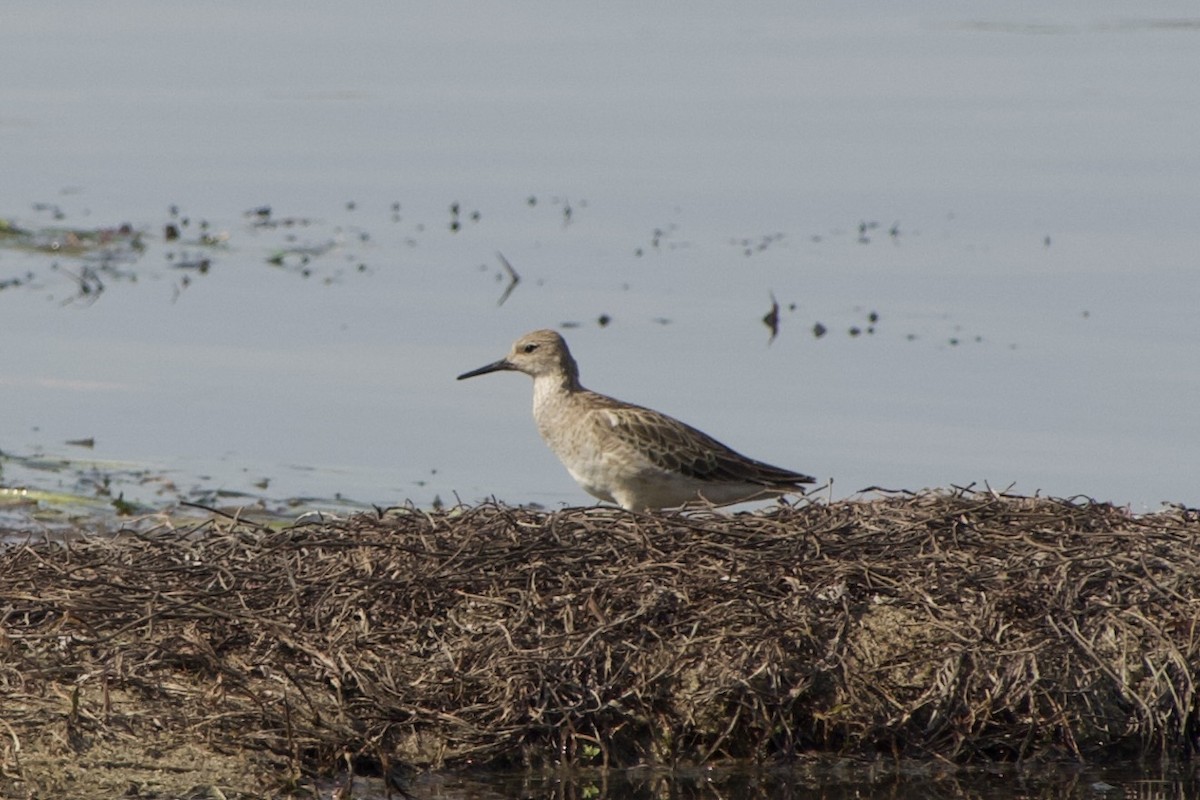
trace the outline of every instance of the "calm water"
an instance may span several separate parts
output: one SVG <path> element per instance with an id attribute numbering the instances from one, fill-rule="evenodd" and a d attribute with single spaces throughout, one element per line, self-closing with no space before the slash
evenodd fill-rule
<path id="1" fill-rule="evenodd" d="M 646 770 L 604 773 L 584 771 L 559 775 L 510 776 L 484 773 L 462 776 L 422 775 L 411 780 L 407 786 L 414 796 L 452 800 L 495 800 L 512 797 L 594 798 L 598 800 L 623 800 L 684 797 L 700 800 L 901 800 L 937 798 L 951 800 L 1190 800 L 1200 789 L 1194 769 L 1152 767 L 1139 770 L 1053 765 L 1021 769 L 1006 765 L 950 770 L 943 765 L 865 765 L 831 759 L 801 767 L 753 770 L 697 769 L 668 774 Z M 355 796 L 380 799 L 385 796 L 380 779 L 358 779 Z"/>
<path id="2" fill-rule="evenodd" d="M 500 357 L 520 332 L 563 323 L 589 387 L 676 414 L 750 455 L 832 480 L 838 498 L 872 485 L 905 489 L 975 483 L 1155 507 L 1162 501 L 1200 504 L 1200 262 L 1200 82 L 1195 81 L 1200 20 L 1194 2 L 1003 4 L 775 3 L 677 6 L 362 2 L 346 4 L 118 2 L 96 16 L 88 3 L 10 1 L 0 23 L 0 216 L 53 242 L 55 227 L 134 226 L 145 249 L 98 258 L 0 245 L 0 297 L 0 451 L 97 463 L 91 479 L 156 503 L 215 487 L 276 497 L 339 495 L 377 504 L 489 497 L 554 506 L 588 502 L 533 432 L 526 378 L 502 374 L 456 384 L 454 375 Z M 4 484 L 79 490 L 74 475 L 0 462 Z M 505 304 L 500 251 L 523 278 Z M 777 339 L 761 323 L 775 297 L 781 307 Z"/>

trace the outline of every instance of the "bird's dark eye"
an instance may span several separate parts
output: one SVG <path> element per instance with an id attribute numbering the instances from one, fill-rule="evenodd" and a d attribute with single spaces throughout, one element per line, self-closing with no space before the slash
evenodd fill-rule
<path id="1" fill-rule="evenodd" d="M 523 353 L 531 353 L 537 349 L 539 345 L 531 343 L 532 344 L 526 344 L 523 348 Z"/>

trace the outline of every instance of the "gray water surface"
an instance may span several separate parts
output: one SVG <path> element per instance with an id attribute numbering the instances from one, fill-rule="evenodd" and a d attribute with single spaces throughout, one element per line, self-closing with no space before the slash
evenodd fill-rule
<path id="1" fill-rule="evenodd" d="M 214 488 L 273 497 L 343 497 L 367 504 L 499 499 L 556 506 L 591 502 L 538 440 L 529 416 L 529 380 L 504 373 L 457 384 L 454 375 L 500 357 L 520 332 L 563 323 L 588 387 L 674 414 L 754 457 L 831 480 L 834 498 L 871 486 L 908 489 L 969 484 L 1128 503 L 1138 510 L 1200 501 L 1200 270 L 1200 82 L 1195 81 L 1200 16 L 1189 2 L 1031 4 L 695 3 L 684 6 L 352 2 L 348 4 L 116 2 L 99 15 L 77 0 L 48 4 L 17 0 L 5 5 L 0 41 L 0 218 L 42 236 L 43 250 L 0 245 L 0 450 L 13 457 L 83 461 L 151 504 Z M 54 230 L 115 228 L 125 222 L 140 234 L 141 249 L 53 250 Z M 73 476 L 5 459 L 0 483 L 80 490 Z M 500 252 L 522 278 L 503 306 Z M 762 321 L 775 298 L 781 308 L 775 340 Z"/>

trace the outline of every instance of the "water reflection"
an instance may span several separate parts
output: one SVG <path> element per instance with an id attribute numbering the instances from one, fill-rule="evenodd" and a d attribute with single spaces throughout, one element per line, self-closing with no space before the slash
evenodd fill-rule
<path id="1" fill-rule="evenodd" d="M 1062 800 L 1070 798 L 1140 800 L 1187 800 L 1200 796 L 1200 780 L 1195 767 L 1180 765 L 1166 767 L 1131 764 L 1105 767 L 1070 765 L 956 767 L 938 764 L 866 763 L 822 758 L 809 764 L 764 769 L 687 769 L 671 772 L 648 769 L 515 775 L 484 772 L 464 775 L 427 774 L 406 782 L 401 788 L 413 798 L 448 800 L 493 800 L 499 798 L 554 798 L 564 800 L 806 800 L 909 800 L 916 797 L 947 800 Z M 356 778 L 351 787 L 345 780 L 320 787 L 321 797 L 350 796 L 371 800 L 388 796 L 380 779 Z"/>

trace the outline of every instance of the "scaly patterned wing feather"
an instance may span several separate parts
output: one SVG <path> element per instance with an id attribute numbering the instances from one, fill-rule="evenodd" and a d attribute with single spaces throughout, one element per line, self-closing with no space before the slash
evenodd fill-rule
<path id="1" fill-rule="evenodd" d="M 645 408 L 622 403 L 592 392 L 593 409 L 589 423 L 615 432 L 641 455 L 660 468 L 708 482 L 743 482 L 778 488 L 794 488 L 797 484 L 814 483 L 814 478 L 746 457 L 701 431 L 664 414 Z"/>

